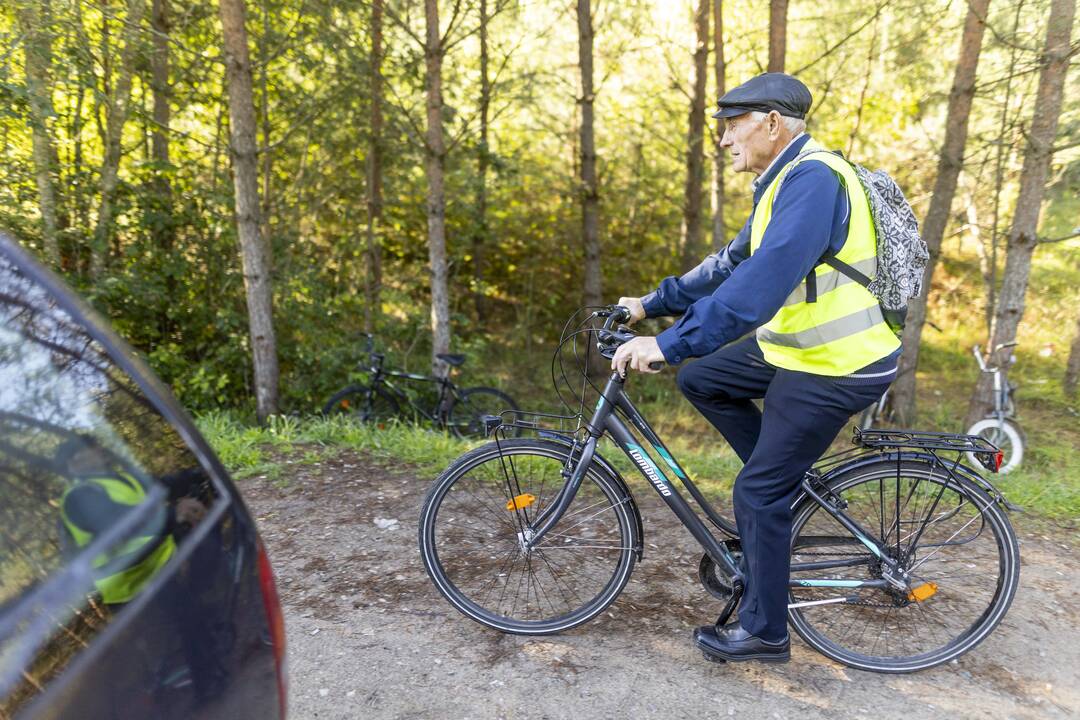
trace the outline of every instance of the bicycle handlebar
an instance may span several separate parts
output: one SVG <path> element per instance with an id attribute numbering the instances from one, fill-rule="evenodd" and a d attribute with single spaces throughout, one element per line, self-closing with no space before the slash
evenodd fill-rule
<path id="1" fill-rule="evenodd" d="M 980 350 L 980 346 L 977 344 L 973 346 L 972 352 L 976 360 L 981 371 L 987 372 L 987 366 L 983 357 Z"/>
<path id="2" fill-rule="evenodd" d="M 603 327 L 597 334 L 597 348 L 603 357 L 610 359 L 614 356 L 616 350 L 622 345 L 637 337 L 629 328 L 620 324 L 632 318 L 630 310 L 624 306 L 612 305 L 594 312 L 592 316 L 606 318 Z M 666 364 L 661 361 L 655 361 L 648 364 L 651 370 L 659 370 Z M 613 329 L 612 324 L 619 324 Z"/>
<path id="3" fill-rule="evenodd" d="M 982 372 L 997 372 L 998 367 L 988 367 L 987 362 L 988 358 L 984 358 L 980 350 L 980 346 L 976 344 L 973 348 L 972 352 Z M 1007 343 L 1002 343 L 996 346 L 991 356 L 995 355 L 1004 348 L 1014 347 L 1018 345 L 1018 341 L 1012 341 Z M 1011 356 L 1010 361 L 1015 362 L 1015 356 Z"/>

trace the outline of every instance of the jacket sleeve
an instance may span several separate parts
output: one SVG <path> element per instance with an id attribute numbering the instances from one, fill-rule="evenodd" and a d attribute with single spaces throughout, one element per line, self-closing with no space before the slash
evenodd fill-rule
<path id="1" fill-rule="evenodd" d="M 730 272 L 730 277 L 712 292 L 693 301 L 678 322 L 657 336 L 659 346 L 669 364 L 676 364 L 692 357 L 704 356 L 741 337 L 769 321 L 782 306 L 787 297 L 819 262 L 838 230 L 846 237 L 848 203 L 845 190 L 832 170 L 821 162 L 807 161 L 798 165 L 788 174 L 774 200 L 772 217 L 756 252 L 743 260 Z"/>
<path id="2" fill-rule="evenodd" d="M 664 279 L 655 291 L 641 299 L 648 318 L 683 314 L 691 304 L 715 291 L 731 274 L 735 267 L 749 256 L 751 216 L 733 240 L 723 249 L 706 257 L 700 264 L 680 277 L 670 276 Z"/>

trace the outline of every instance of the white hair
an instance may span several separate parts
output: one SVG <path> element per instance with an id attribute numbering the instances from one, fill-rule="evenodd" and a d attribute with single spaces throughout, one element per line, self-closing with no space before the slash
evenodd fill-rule
<path id="1" fill-rule="evenodd" d="M 788 131 L 793 135 L 797 135 L 806 130 L 806 124 L 805 120 L 788 116 L 781 115 L 781 120 Z M 768 113 L 757 111 L 752 111 L 751 114 L 755 121 L 760 121 L 766 117 Z"/>

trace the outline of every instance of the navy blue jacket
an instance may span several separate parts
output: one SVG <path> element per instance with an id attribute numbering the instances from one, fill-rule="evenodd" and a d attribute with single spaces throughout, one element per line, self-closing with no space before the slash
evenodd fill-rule
<path id="1" fill-rule="evenodd" d="M 847 194 L 835 173 L 822 162 L 803 162 L 786 176 L 774 200 L 772 217 L 757 251 L 750 256 L 750 234 L 753 212 L 735 238 L 724 249 L 712 255 L 681 277 L 667 277 L 655 291 L 642 299 L 647 317 L 683 315 L 675 324 L 657 336 L 659 346 L 669 364 L 677 364 L 689 358 L 707 355 L 768 322 L 829 249 L 839 252 L 848 233 L 849 205 Z M 798 154 L 810 137 L 804 134 L 791 143 L 754 183 L 754 208 L 779 171 Z"/>

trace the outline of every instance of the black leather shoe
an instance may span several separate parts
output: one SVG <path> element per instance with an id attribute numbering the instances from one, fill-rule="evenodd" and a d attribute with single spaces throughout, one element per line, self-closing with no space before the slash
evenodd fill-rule
<path id="1" fill-rule="evenodd" d="M 706 659 L 718 662 L 756 660 L 771 662 L 787 662 L 790 658 L 790 638 L 777 642 L 769 642 L 748 633 L 736 621 L 719 628 L 713 625 L 703 626 L 696 629 L 693 635 L 695 645 L 701 649 Z"/>

